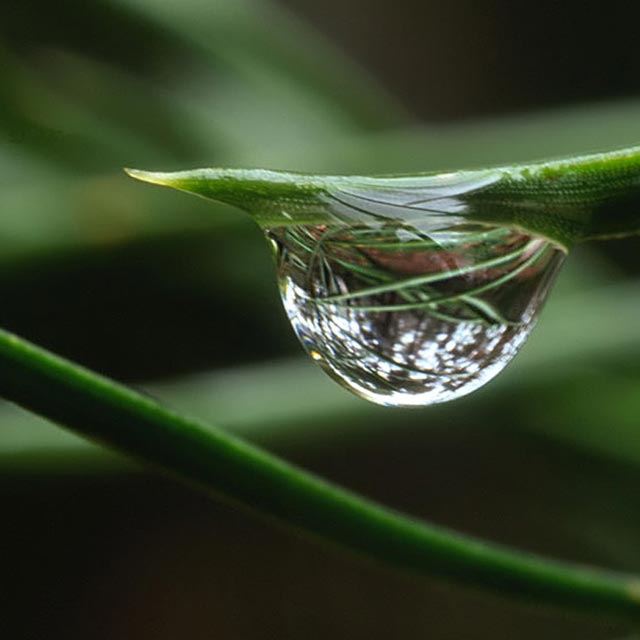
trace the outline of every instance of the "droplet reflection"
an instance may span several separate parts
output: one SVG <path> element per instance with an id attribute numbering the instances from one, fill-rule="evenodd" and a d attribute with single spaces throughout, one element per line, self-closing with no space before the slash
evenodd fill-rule
<path id="1" fill-rule="evenodd" d="M 545 240 L 510 229 L 466 224 L 427 233 L 400 222 L 385 222 L 374 225 L 348 225 L 282 226 L 266 230 L 275 247 L 282 298 L 295 332 L 307 351 L 328 373 L 359 396 L 380 404 L 399 406 L 420 406 L 453 399 L 475 390 L 497 375 L 512 359 L 533 328 L 538 313 L 564 254 Z"/>

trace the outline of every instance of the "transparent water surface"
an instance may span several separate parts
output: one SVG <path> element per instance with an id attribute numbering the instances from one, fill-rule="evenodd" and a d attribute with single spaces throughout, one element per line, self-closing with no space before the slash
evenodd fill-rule
<path id="1" fill-rule="evenodd" d="M 374 224 L 283 226 L 266 230 L 275 250 L 281 296 L 296 334 L 311 357 L 344 386 L 363 398 L 383 405 L 420 406 L 450 400 L 471 392 L 491 380 L 511 361 L 531 331 L 564 254 L 548 241 L 509 228 L 494 228 L 478 225 L 460 225 L 426 233 L 399 221 Z"/>

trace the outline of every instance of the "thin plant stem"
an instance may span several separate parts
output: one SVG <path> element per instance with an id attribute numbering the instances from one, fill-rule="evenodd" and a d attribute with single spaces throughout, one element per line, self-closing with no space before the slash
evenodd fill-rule
<path id="1" fill-rule="evenodd" d="M 4 397 L 79 434 L 165 470 L 183 480 L 275 522 L 368 557 L 409 571 L 536 602 L 608 616 L 640 617 L 640 577 L 570 565 L 488 543 L 402 515 L 323 480 L 218 429 L 170 411 L 149 398 L 27 342 L 0 329 L 0 392 Z"/>

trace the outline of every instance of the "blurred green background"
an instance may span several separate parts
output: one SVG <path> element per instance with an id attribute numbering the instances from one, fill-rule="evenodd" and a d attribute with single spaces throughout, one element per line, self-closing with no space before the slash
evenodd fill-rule
<path id="1" fill-rule="evenodd" d="M 238 211 L 137 183 L 123 175 L 122 166 L 167 170 L 209 166 L 251 166 L 325 172 L 394 172 L 474 166 L 630 145 L 640 140 L 640 60 L 631 5 L 544 1 L 539 3 L 330 0 L 99 0 L 58 2 L 3 0 L 0 20 L 0 325 L 154 396 L 171 406 L 236 432 L 295 462 L 396 508 L 484 537 L 553 556 L 640 572 L 640 329 L 640 270 L 636 239 L 582 247 L 571 255 L 531 341 L 507 371 L 486 389 L 453 404 L 407 412 L 370 406 L 339 388 L 303 357 L 281 309 L 267 247 L 253 223 Z M 396 573 L 272 528 L 8 405 L 0 405 L 0 487 L 3 515 L 0 531 L 0 631 L 3 638 L 237 638 L 618 638 L 628 631 L 624 626 L 517 603 Z"/>

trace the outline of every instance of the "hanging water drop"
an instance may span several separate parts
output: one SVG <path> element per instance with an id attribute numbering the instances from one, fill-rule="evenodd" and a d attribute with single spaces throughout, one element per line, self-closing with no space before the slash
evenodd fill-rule
<path id="1" fill-rule="evenodd" d="M 474 391 L 494 377 L 510 362 L 531 331 L 564 253 L 548 241 L 508 228 L 461 224 L 426 233 L 408 224 L 386 220 L 368 224 L 285 225 L 266 230 L 275 248 L 279 281 L 283 302 L 296 334 L 308 352 L 333 378 L 361 397 L 382 405 L 419 406 L 450 400 Z"/>
<path id="2" fill-rule="evenodd" d="M 421 406 L 454 399 L 474 391 L 496 376 L 513 358 L 530 333 L 568 248 L 579 240 L 616 234 L 620 224 L 640 225 L 632 215 L 638 184 L 634 156 L 627 152 L 480 170 L 391 177 L 315 176 L 260 170 L 207 169 L 169 174 L 131 171 L 132 176 L 234 205 L 249 211 L 265 232 L 275 253 L 282 299 L 294 330 L 312 359 L 349 390 L 375 403 L 394 406 Z"/>

